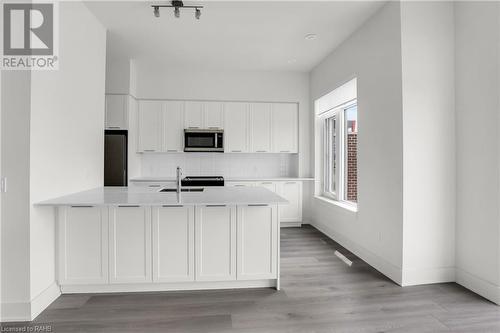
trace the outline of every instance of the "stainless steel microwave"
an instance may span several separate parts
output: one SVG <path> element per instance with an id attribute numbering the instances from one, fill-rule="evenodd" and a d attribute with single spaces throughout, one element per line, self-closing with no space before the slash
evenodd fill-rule
<path id="1" fill-rule="evenodd" d="M 224 152 L 224 134 L 223 130 L 205 129 L 184 129 L 184 152 Z"/>

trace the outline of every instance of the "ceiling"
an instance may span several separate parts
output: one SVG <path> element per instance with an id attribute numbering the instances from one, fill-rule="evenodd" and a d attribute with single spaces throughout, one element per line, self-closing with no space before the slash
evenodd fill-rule
<path id="1" fill-rule="evenodd" d="M 113 58 L 127 57 L 160 62 L 165 66 L 203 70 L 299 71 L 309 71 L 359 27 L 385 3 L 378 1 L 254 1 L 250 2 L 238 1 L 219 1 L 191 2 L 185 1 L 185 5 L 200 4 L 205 6 L 200 20 L 194 19 L 194 10 L 182 9 L 180 19 L 174 17 L 172 8 L 160 8 L 161 18 L 155 18 L 151 6 L 152 2 L 120 2 L 116 1 L 110 2 L 93 1 L 86 4 L 108 30 L 108 57 Z M 313 40 L 308 40 L 303 37 L 312 33 L 318 36 Z"/>

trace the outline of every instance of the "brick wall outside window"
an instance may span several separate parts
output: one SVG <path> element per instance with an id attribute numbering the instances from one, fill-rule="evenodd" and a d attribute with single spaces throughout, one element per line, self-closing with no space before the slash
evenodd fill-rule
<path id="1" fill-rule="evenodd" d="M 349 133 L 347 136 L 347 189 L 347 201 L 357 202 L 357 133 Z"/>

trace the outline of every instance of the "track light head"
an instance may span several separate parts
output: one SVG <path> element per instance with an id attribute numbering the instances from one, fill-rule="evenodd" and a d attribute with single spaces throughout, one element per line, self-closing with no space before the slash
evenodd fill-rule
<path id="1" fill-rule="evenodd" d="M 201 16 L 201 9 L 205 7 L 197 4 L 193 5 L 184 5 L 183 1 L 181 0 L 174 0 L 169 2 L 171 3 L 169 4 L 152 4 L 151 7 L 153 7 L 155 17 L 158 18 L 160 17 L 160 8 L 174 8 L 174 14 L 175 18 L 179 18 L 180 16 L 180 10 L 183 9 L 194 9 L 195 11 L 195 17 L 198 21 L 199 20 Z"/>

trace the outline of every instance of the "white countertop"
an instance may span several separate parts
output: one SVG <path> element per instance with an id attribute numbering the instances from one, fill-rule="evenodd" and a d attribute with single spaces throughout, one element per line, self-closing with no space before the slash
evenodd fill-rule
<path id="1" fill-rule="evenodd" d="M 159 189 L 128 187 L 101 187 L 64 196 L 40 202 L 35 205 L 42 206 L 90 206 L 113 205 L 194 205 L 212 205 L 265 204 L 287 204 L 287 200 L 267 189 L 260 187 L 247 187 L 243 188 L 225 187 L 205 187 L 204 192 L 183 192 L 181 195 L 181 203 L 177 199 L 177 193 L 173 192 L 158 192 Z"/>
<path id="2" fill-rule="evenodd" d="M 269 177 L 265 178 L 245 177 L 224 177 L 226 182 L 249 181 L 255 182 L 266 181 L 313 181 L 315 178 L 299 177 Z M 130 179 L 131 182 L 175 182 L 176 179 L 174 177 L 148 176 L 146 177 L 135 177 Z"/>

